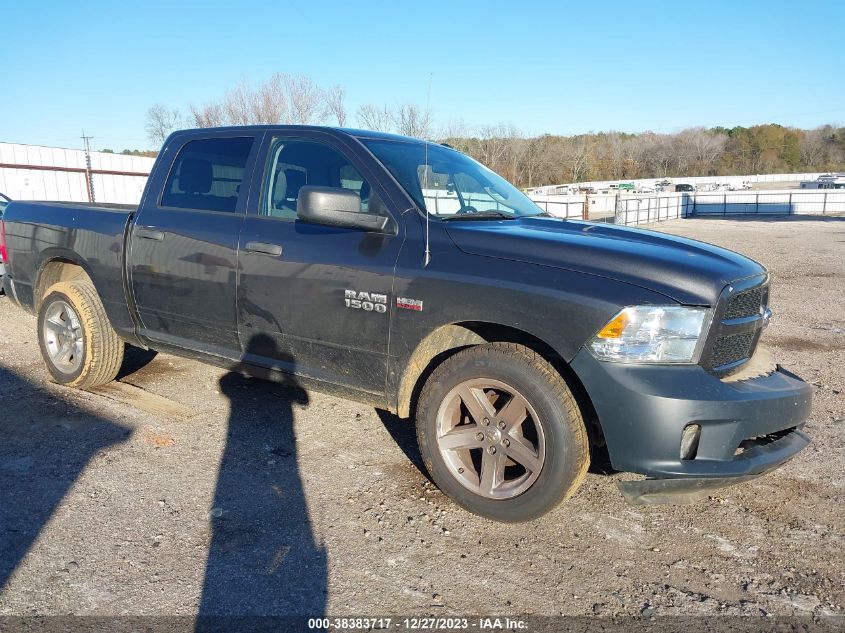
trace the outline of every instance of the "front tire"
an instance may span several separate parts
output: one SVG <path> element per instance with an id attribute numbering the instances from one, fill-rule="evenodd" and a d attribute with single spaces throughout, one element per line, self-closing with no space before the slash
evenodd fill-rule
<path id="1" fill-rule="evenodd" d="M 429 377 L 420 396 L 417 417 L 417 436 L 421 453 L 431 477 L 442 490 L 461 506 L 474 513 L 496 520 L 508 522 L 527 521 L 545 514 L 574 493 L 583 481 L 590 463 L 588 438 L 584 422 L 572 393 L 558 372 L 544 359 L 526 347 L 516 344 L 494 343 L 471 347 L 447 359 Z"/>
<path id="2" fill-rule="evenodd" d="M 48 370 L 57 383 L 84 390 L 111 382 L 117 375 L 123 361 L 124 343 L 116 334 L 109 321 L 101 301 L 93 285 L 87 279 L 57 283 L 49 288 L 39 306 L 38 317 L 39 347 Z"/>

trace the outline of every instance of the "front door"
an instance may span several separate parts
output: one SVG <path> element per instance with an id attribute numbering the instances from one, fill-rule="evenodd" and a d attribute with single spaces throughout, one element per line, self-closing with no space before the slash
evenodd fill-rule
<path id="1" fill-rule="evenodd" d="M 241 233 L 238 303 L 241 339 L 247 361 L 380 395 L 385 389 L 393 275 L 402 240 L 394 221 L 390 233 L 370 233 L 360 230 L 310 224 L 297 220 L 296 207 L 300 187 L 310 185 L 347 188 L 361 195 L 361 212 L 389 214 L 377 189 L 361 175 L 363 170 L 329 139 L 318 140 L 303 136 L 267 138 L 266 164 L 259 197 L 255 195 Z"/>
<path id="2" fill-rule="evenodd" d="M 149 339 L 226 357 L 237 357 L 240 352 L 237 324 L 236 304 L 238 237 L 243 223 L 246 200 L 244 178 L 259 143 L 255 137 L 241 134 L 236 136 L 219 136 L 187 140 L 179 151 L 163 186 L 163 193 L 159 199 L 145 200 L 132 227 L 129 239 L 128 265 L 134 299 L 142 326 L 141 334 Z"/>

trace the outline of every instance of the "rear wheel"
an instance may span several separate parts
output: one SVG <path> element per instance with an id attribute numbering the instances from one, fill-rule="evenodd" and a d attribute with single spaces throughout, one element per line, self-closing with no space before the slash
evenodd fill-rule
<path id="1" fill-rule="evenodd" d="M 443 491 L 469 511 L 498 520 L 513 522 L 530 520 L 544 514 L 575 492 L 583 480 L 589 465 L 589 450 L 586 429 L 575 400 L 565 382 L 549 363 L 527 348 L 513 344 L 487 344 L 469 348 L 448 359 L 431 374 L 420 396 L 417 421 L 417 434 L 421 452 L 432 478 Z"/>
<path id="2" fill-rule="evenodd" d="M 114 331 L 106 315 L 101 301 L 93 285 L 87 279 L 57 283 L 50 287 L 40 304 L 38 315 L 38 330 L 41 353 L 49 372 L 58 383 L 82 389 L 88 389 L 110 382 L 116 377 L 123 360 L 124 344 Z"/>

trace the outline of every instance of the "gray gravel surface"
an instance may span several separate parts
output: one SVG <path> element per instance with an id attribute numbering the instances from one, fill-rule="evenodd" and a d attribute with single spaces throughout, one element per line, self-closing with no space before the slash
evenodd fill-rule
<path id="1" fill-rule="evenodd" d="M 40 360 L 33 318 L 0 299 L 0 615 L 21 614 L 385 614 L 465 613 L 622 615 L 713 614 L 841 614 L 845 608 L 845 384 L 845 220 L 808 218 L 795 221 L 683 220 L 656 228 L 721 244 L 756 258 L 772 270 L 774 320 L 764 339 L 782 363 L 815 385 L 813 414 L 807 428 L 815 443 L 780 470 L 690 506 L 629 506 L 614 485 L 631 475 L 591 472 L 577 497 L 538 521 L 520 525 L 497 524 L 464 512 L 438 491 L 420 470 L 412 424 L 366 406 L 299 389 L 248 379 L 174 356 L 131 351 L 121 381 L 97 393 L 82 393 L 51 384 Z"/>

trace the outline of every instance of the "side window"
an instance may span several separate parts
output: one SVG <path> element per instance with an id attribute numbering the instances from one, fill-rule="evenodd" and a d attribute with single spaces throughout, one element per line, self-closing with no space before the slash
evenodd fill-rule
<path id="1" fill-rule="evenodd" d="M 317 142 L 279 139 L 274 139 L 269 156 L 261 207 L 262 215 L 295 221 L 298 197 L 301 187 L 305 185 L 346 188 L 360 195 L 361 201 L 361 212 L 369 212 L 370 186 L 348 159 L 334 149 Z"/>
<path id="2" fill-rule="evenodd" d="M 182 148 L 177 156 L 165 186 L 160 206 L 225 212 L 235 212 L 244 176 L 246 163 L 254 141 L 252 137 L 202 139 L 189 142 Z"/>

